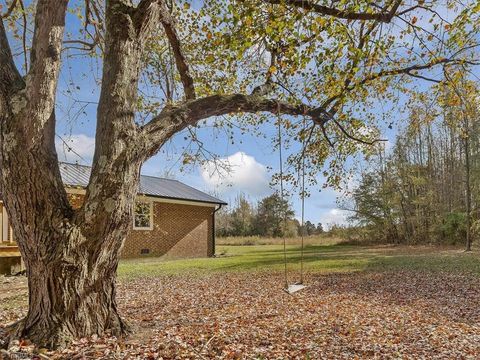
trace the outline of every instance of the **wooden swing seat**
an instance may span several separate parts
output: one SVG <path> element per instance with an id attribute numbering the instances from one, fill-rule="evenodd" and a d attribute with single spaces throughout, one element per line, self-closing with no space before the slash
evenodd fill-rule
<path id="1" fill-rule="evenodd" d="M 307 286 L 300 283 L 295 283 L 297 284 L 291 284 L 284 288 L 284 291 L 288 293 L 288 294 L 292 294 L 301 290 L 307 287 Z"/>

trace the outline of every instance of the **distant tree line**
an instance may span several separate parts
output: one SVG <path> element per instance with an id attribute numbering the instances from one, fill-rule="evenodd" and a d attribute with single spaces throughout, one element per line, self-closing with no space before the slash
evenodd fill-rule
<path id="1" fill-rule="evenodd" d="M 250 236 L 273 237 L 294 237 L 303 234 L 307 236 L 319 234 L 323 232 L 323 228 L 321 222 L 316 225 L 307 220 L 302 228 L 301 223 L 294 216 L 295 214 L 290 203 L 286 200 L 281 198 L 277 192 L 262 199 L 256 203 L 249 202 L 243 194 L 238 196 L 233 207 L 223 208 L 217 213 L 216 220 L 216 235 L 224 237 L 227 236 Z"/>
<path id="2" fill-rule="evenodd" d="M 421 98 L 410 110 L 409 123 L 398 135 L 393 148 L 386 151 L 384 146 L 379 146 L 370 160 L 370 166 L 362 173 L 359 185 L 353 192 L 353 204 L 344 207 L 353 212 L 351 219 L 362 225 L 368 238 L 382 241 L 400 243 L 465 243 L 467 251 L 471 248 L 472 239 L 479 227 L 480 203 L 480 122 L 477 96 L 478 92 L 473 83 L 462 82 L 454 88 L 441 94 Z"/>

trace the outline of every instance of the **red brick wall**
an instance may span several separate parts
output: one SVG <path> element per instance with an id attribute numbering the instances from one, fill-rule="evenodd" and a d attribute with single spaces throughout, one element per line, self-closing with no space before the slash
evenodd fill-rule
<path id="1" fill-rule="evenodd" d="M 150 256 L 164 256 L 171 258 L 205 257 L 213 255 L 213 207 L 206 206 L 188 205 L 172 203 L 153 202 L 153 230 L 134 230 L 132 222 L 132 228 L 126 238 L 122 252 L 122 257 L 127 258 Z M 79 207 L 83 199 L 83 195 L 77 195 L 69 194 L 69 200 L 75 208 Z M 142 249 L 149 249 L 148 254 L 141 254 Z"/>

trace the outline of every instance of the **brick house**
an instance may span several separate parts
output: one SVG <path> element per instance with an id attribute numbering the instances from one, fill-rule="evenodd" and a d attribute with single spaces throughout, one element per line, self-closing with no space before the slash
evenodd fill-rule
<path id="1" fill-rule="evenodd" d="M 206 257 L 213 256 L 215 249 L 215 213 L 225 202 L 180 182 L 174 180 L 142 175 L 140 179 L 140 186 L 136 201 L 131 229 L 125 241 L 121 256 L 125 258 L 130 258 L 148 256 L 163 256 L 171 258 Z M 71 203 L 75 209 L 81 206 L 92 168 L 88 166 L 66 163 L 60 163 L 61 176 Z M 15 245 L 14 236 L 9 225 L 7 214 L 0 201 L 0 245 Z"/>

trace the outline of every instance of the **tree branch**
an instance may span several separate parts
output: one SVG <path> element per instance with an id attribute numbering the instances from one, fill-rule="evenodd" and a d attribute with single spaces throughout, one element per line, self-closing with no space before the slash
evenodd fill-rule
<path id="1" fill-rule="evenodd" d="M 341 19 L 354 20 L 373 20 L 388 23 L 392 20 L 396 12 L 401 4 L 402 0 L 395 0 L 390 10 L 382 12 L 376 12 L 372 13 L 366 12 L 358 12 L 347 10 L 343 10 L 314 3 L 313 1 L 297 0 L 266 0 L 266 2 L 273 4 L 283 4 L 292 6 L 324 15 L 330 16 Z"/>
<path id="2" fill-rule="evenodd" d="M 1 18 L 6 18 L 11 15 L 11 14 L 15 8 L 16 4 L 18 0 L 12 0 L 11 4 L 10 5 L 7 9 L 6 13 L 0 15 Z"/>
<path id="3" fill-rule="evenodd" d="M 27 42 L 26 38 L 27 28 L 27 17 L 25 11 L 25 7 L 23 1 L 24 0 L 18 0 L 22 10 L 23 27 L 22 36 L 22 44 L 23 50 L 24 64 L 25 72 L 28 72 L 28 65 Z"/>
<path id="4" fill-rule="evenodd" d="M 184 53 L 175 27 L 175 23 L 168 9 L 162 0 L 159 5 L 160 7 L 160 20 L 163 26 L 168 39 L 173 51 L 175 58 L 177 70 L 179 72 L 184 89 L 186 99 L 192 100 L 196 97 L 193 79 L 190 73 L 190 70 Z"/>
<path id="5" fill-rule="evenodd" d="M 363 85 L 371 81 L 382 77 L 399 75 L 404 74 L 411 76 L 415 76 L 414 72 L 417 71 L 429 69 L 435 66 L 443 64 L 443 65 L 450 64 L 462 64 L 467 63 L 475 66 L 478 63 L 460 59 L 446 58 L 439 58 L 422 65 L 417 64 L 402 68 L 392 69 L 388 70 L 384 70 L 366 77 L 361 81 L 355 84 L 352 84 L 353 88 L 359 85 Z"/>
<path id="6" fill-rule="evenodd" d="M 320 124 L 320 127 L 323 135 L 325 139 L 331 148 L 334 148 L 334 145 L 330 139 L 327 133 L 325 126 L 325 124 Z"/>
<path id="7" fill-rule="evenodd" d="M 172 49 L 175 59 L 177 71 L 179 72 L 185 94 L 185 98 L 188 100 L 192 100 L 196 97 L 193 79 L 190 72 L 190 68 L 182 47 L 175 25 L 175 21 L 171 15 L 168 8 L 163 0 L 142 0 L 138 5 L 136 9 L 135 19 L 138 28 L 143 28 L 145 23 L 150 22 L 157 22 L 157 17 L 164 29 L 169 43 Z"/>
<path id="8" fill-rule="evenodd" d="M 0 19 L 0 91 L 3 96 L 11 95 L 13 91 L 17 90 L 24 87 L 24 82 L 14 62 L 3 21 L 4 20 Z"/>
<path id="9" fill-rule="evenodd" d="M 439 58 L 423 65 L 417 64 L 402 68 L 391 69 L 378 71 L 378 72 L 371 74 L 356 82 L 349 82 L 350 85 L 344 88 L 342 92 L 330 98 L 322 104 L 322 108 L 327 109 L 331 104 L 336 103 L 330 111 L 331 113 L 335 113 L 335 110 L 338 106 L 338 100 L 343 98 L 346 93 L 353 90 L 358 87 L 380 78 L 404 74 L 410 76 L 433 82 L 437 81 L 414 73 L 417 71 L 426 70 L 442 64 L 445 65 L 447 64 L 464 63 L 474 64 L 471 62 L 459 59 L 447 58 Z"/>
<path id="10" fill-rule="evenodd" d="M 386 139 L 379 139 L 369 140 L 361 139 L 349 133 L 338 121 L 333 118 L 332 119 L 332 120 L 346 137 L 354 141 L 367 145 L 373 145 L 378 142 L 384 142 L 389 141 Z"/>

